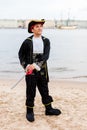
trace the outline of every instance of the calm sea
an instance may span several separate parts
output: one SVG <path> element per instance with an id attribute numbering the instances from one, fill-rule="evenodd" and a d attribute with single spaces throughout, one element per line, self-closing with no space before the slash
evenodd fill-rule
<path id="1" fill-rule="evenodd" d="M 50 29 L 46 29 L 43 31 L 43 35 L 49 38 L 51 43 L 51 46 L 50 57 L 48 61 L 49 71 L 50 78 L 59 79 L 68 79 L 83 80 L 87 81 L 87 30 L 77 30 L 79 29 L 73 30 L 66 30 Z M 27 29 L 0 29 L 0 78 L 21 78 L 21 76 L 25 73 L 20 65 L 18 57 L 18 51 L 22 43 L 30 34 L 27 33 Z"/>

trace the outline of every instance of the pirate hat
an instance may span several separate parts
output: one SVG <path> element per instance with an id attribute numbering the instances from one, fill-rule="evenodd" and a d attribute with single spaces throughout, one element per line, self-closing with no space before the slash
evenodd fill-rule
<path id="1" fill-rule="evenodd" d="M 45 23 L 45 20 L 43 19 L 39 20 L 31 20 L 28 25 L 28 32 L 31 33 L 32 33 L 31 29 L 33 25 L 34 26 L 36 24 L 40 23 L 43 24 Z"/>

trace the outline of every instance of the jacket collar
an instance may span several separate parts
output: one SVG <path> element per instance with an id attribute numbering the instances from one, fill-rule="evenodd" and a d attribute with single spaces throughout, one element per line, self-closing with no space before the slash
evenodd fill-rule
<path id="1" fill-rule="evenodd" d="M 43 36 L 41 36 L 43 41 L 44 40 L 47 39 Z M 31 41 L 34 35 L 32 35 L 28 38 L 31 39 Z"/>

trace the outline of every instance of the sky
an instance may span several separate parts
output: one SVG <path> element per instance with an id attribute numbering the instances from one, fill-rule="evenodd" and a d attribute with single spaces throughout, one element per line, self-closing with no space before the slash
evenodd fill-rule
<path id="1" fill-rule="evenodd" d="M 67 19 L 69 17 L 70 19 L 79 20 L 87 20 L 87 0 L 0 0 L 0 19 L 59 19 L 57 20 L 63 19 Z"/>

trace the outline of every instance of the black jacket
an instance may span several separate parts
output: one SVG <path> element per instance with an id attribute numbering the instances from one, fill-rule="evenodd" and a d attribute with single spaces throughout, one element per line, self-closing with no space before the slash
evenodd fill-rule
<path id="1" fill-rule="evenodd" d="M 33 42 L 32 41 L 33 35 L 29 37 L 22 43 L 22 44 L 20 48 L 19 53 L 18 52 L 20 62 L 24 69 L 25 69 L 28 64 L 32 64 L 33 62 Z M 44 46 L 44 52 L 40 58 L 39 62 L 38 60 L 38 66 L 39 64 L 41 68 L 45 68 L 44 71 L 46 71 L 47 75 L 48 78 L 48 74 L 47 63 L 46 61 L 48 60 L 50 51 L 50 43 L 49 39 L 42 36 L 42 38 Z"/>

